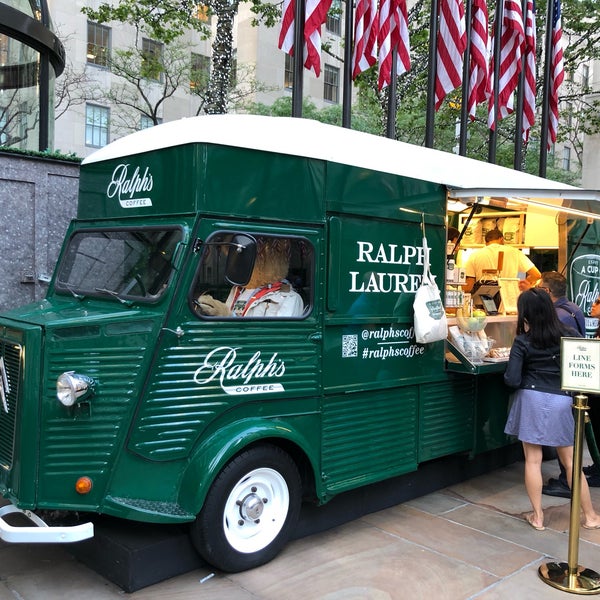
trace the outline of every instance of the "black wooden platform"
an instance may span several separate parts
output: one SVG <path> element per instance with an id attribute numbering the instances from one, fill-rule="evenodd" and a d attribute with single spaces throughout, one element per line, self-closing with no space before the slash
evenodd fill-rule
<path id="1" fill-rule="evenodd" d="M 192 570 L 207 566 L 194 550 L 187 534 L 187 526 L 169 526 L 132 522 L 106 517 L 97 517 L 95 521 L 95 538 L 68 546 L 69 550 L 77 559 L 129 593 Z M 452 456 L 422 464 L 417 471 L 399 477 L 341 494 L 322 507 L 304 504 L 294 536 L 296 539 L 332 528 L 367 514 L 390 507 L 501 467 L 522 459 L 522 452 L 520 444 L 479 455 L 473 460 L 465 456 Z"/>

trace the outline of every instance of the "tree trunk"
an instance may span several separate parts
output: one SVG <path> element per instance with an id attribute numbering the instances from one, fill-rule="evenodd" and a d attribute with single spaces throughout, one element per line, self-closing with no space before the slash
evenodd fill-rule
<path id="1" fill-rule="evenodd" d="M 207 100 L 204 110 L 206 114 L 222 114 L 227 112 L 227 95 L 231 79 L 233 36 L 233 22 L 238 3 L 225 0 L 214 0 L 212 4 L 213 10 L 217 17 L 216 35 L 212 47 L 212 68 L 207 93 Z"/>

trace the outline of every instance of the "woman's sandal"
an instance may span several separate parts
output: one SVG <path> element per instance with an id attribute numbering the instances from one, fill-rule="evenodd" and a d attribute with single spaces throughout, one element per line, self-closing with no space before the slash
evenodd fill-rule
<path id="1" fill-rule="evenodd" d="M 534 516 L 533 514 L 529 514 L 528 516 L 527 514 L 526 520 L 531 527 L 538 531 L 543 531 L 545 530 L 545 526 L 538 526 L 534 524 L 533 520 Z"/>

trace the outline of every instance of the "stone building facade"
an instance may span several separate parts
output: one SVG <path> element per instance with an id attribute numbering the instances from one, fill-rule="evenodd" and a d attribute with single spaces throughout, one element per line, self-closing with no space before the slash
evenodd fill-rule
<path id="1" fill-rule="evenodd" d="M 79 179 L 79 163 L 46 159 L 0 152 L 0 209 L 2 216 L 0 228 L 0 276 L 2 283 L 0 290 L 0 311 L 45 298 L 47 283 L 53 271 L 69 221 L 76 216 L 77 198 Z"/>

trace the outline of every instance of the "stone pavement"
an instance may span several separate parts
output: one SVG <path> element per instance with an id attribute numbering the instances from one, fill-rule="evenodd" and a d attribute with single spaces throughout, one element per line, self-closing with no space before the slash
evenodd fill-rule
<path id="1" fill-rule="evenodd" d="M 540 533 L 528 526 L 523 517 L 530 509 L 523 482 L 523 463 L 520 462 L 376 513 L 369 514 L 330 530 L 292 541 L 272 563 L 244 573 L 225 574 L 201 568 L 129 594 L 80 563 L 63 546 L 8 545 L 0 541 L 0 600 L 106 600 L 120 598 L 135 600 L 155 600 L 165 598 L 177 600 L 296 600 L 413 600 L 423 598 L 441 600 L 550 599 L 564 597 L 567 593 L 551 587 L 537 576 L 537 567 L 548 562 L 568 562 L 569 500 L 544 496 L 546 530 Z M 600 531 L 580 530 L 579 564 L 600 573 Z M 544 462 L 545 479 L 556 474 L 556 461 Z M 594 503 L 600 513 L 600 488 L 592 488 Z"/>

